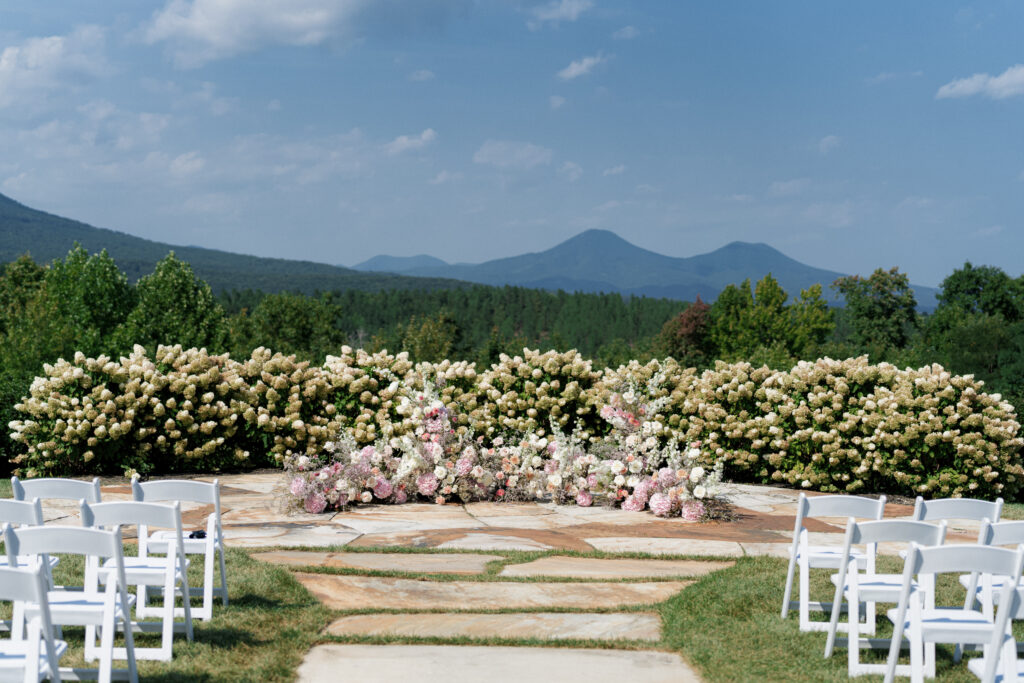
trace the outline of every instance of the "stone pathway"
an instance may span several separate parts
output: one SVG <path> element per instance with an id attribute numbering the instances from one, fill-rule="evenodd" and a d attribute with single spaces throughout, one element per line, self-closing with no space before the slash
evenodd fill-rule
<path id="1" fill-rule="evenodd" d="M 410 645 L 319 645 L 309 652 L 297 675 L 300 681 L 332 680 L 343 665 L 346 678 L 373 683 L 413 677 L 417 681 L 566 681 L 700 681 L 677 654 L 657 651 L 662 625 L 654 607 L 709 572 L 731 566 L 732 559 L 748 555 L 788 556 L 798 491 L 735 484 L 728 493 L 736 509 L 735 522 L 699 524 L 612 509 L 559 506 L 550 503 L 366 506 L 343 512 L 312 515 L 283 506 L 283 476 L 277 472 L 222 476 L 222 516 L 228 545 L 253 549 L 253 557 L 290 568 L 298 580 L 331 609 L 371 612 L 338 616 L 326 632 L 334 636 L 382 636 L 557 641 L 570 639 L 650 644 L 646 650 Z M 516 564 L 492 552 L 513 550 L 572 551 L 681 555 L 707 559 L 599 559 L 554 555 Z M 845 519 L 811 521 L 811 543 L 841 543 Z M 77 504 L 52 502 L 45 509 L 47 521 L 75 521 Z M 199 528 L 213 506 L 187 505 L 182 510 L 186 528 Z M 978 526 L 967 523 L 950 526 L 949 539 L 973 543 Z M 104 500 L 130 499 L 130 488 L 121 479 L 103 487 Z M 354 552 L 364 548 L 416 548 L 427 552 Z M 910 516 L 911 507 L 888 505 L 887 517 Z M 504 562 L 497 574 L 485 576 L 491 562 Z"/>

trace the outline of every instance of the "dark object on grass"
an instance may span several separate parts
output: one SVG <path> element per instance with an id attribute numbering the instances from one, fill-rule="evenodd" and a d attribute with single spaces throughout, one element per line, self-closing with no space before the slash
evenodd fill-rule
<path id="1" fill-rule="evenodd" d="M 205 539 L 207 535 L 206 530 L 196 530 L 189 533 L 188 538 L 193 539 Z"/>

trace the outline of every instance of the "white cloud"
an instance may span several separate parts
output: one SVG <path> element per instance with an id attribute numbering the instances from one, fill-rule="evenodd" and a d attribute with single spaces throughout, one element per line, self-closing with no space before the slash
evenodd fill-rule
<path id="1" fill-rule="evenodd" d="M 551 109 L 556 110 L 562 107 L 568 101 L 564 97 L 556 95 L 549 96 L 549 102 Z"/>
<path id="2" fill-rule="evenodd" d="M 412 136 L 402 135 L 383 146 L 388 155 L 396 155 L 409 150 L 413 150 L 422 148 L 436 139 L 437 135 L 433 129 L 427 128 L 419 136 Z"/>
<path id="3" fill-rule="evenodd" d="M 191 151 L 180 155 L 171 161 L 169 166 L 169 170 L 172 176 L 179 178 L 187 177 L 201 171 L 205 165 L 205 160 L 198 151 Z"/>
<path id="4" fill-rule="evenodd" d="M 530 12 L 532 19 L 527 22 L 527 26 L 532 30 L 537 30 L 548 24 L 557 25 L 561 22 L 574 22 L 585 12 L 593 7 L 593 0 L 553 0 L 546 5 L 534 7 Z"/>
<path id="5" fill-rule="evenodd" d="M 501 168 L 525 170 L 541 165 L 546 165 L 551 162 L 553 154 L 551 150 L 541 146 L 525 142 L 488 140 L 474 153 L 473 162 L 480 164 L 486 164 Z"/>
<path id="6" fill-rule="evenodd" d="M 799 194 L 806 190 L 810 183 L 810 180 L 806 178 L 800 178 L 796 179 L 773 181 L 768 190 L 769 196 L 778 197 L 794 196 Z"/>
<path id="7" fill-rule="evenodd" d="M 217 86 L 210 82 L 204 82 L 197 91 L 188 96 L 186 100 L 207 108 L 214 116 L 221 116 L 228 113 L 235 108 L 238 102 L 236 98 L 230 98 L 218 96 L 216 92 Z"/>
<path id="8" fill-rule="evenodd" d="M 808 221 L 818 224 L 822 224 L 830 228 L 836 229 L 849 227 L 854 221 L 854 204 L 848 200 L 841 202 L 832 202 L 816 203 L 809 206 L 804 210 L 804 216 Z"/>
<path id="9" fill-rule="evenodd" d="M 878 85 L 889 81 L 906 78 L 917 78 L 923 76 L 923 71 L 918 70 L 911 72 L 881 72 L 872 77 L 866 78 L 865 83 L 869 85 Z"/>
<path id="10" fill-rule="evenodd" d="M 464 11 L 471 6 L 469 0 L 305 0 L 165 0 L 165 6 L 137 31 L 147 44 L 165 44 L 176 65 L 182 68 L 194 68 L 214 60 L 227 58 L 271 46 L 313 46 L 328 43 L 345 46 L 357 42 L 368 34 L 392 33 L 406 35 L 419 29 L 434 30 L 452 14 Z"/>
<path id="11" fill-rule="evenodd" d="M 267 110 L 274 112 L 282 110 L 282 102 L 278 99 L 272 99 L 267 105 Z"/>
<path id="12" fill-rule="evenodd" d="M 934 204 L 934 201 L 928 197 L 914 195 L 910 195 L 901 200 L 896 206 L 896 210 L 906 210 L 923 209 L 928 208 Z"/>
<path id="13" fill-rule="evenodd" d="M 559 174 L 561 175 L 571 182 L 575 182 L 581 178 L 583 174 L 583 168 L 577 163 L 571 161 L 567 161 L 559 168 Z"/>
<path id="14" fill-rule="evenodd" d="M 993 225 L 988 227 L 979 229 L 974 232 L 974 236 L 985 237 L 991 237 L 1001 233 L 1004 229 L 1004 226 L 1000 225 Z"/>
<path id="15" fill-rule="evenodd" d="M 616 40 L 628 40 L 636 38 L 640 35 L 640 31 L 635 27 L 631 25 L 628 25 L 616 31 L 612 34 L 612 38 Z"/>
<path id="16" fill-rule="evenodd" d="M 600 205 L 594 208 L 598 211 L 604 212 L 621 206 L 621 202 L 614 200 L 609 200 Z"/>
<path id="17" fill-rule="evenodd" d="M 95 78 L 105 74 L 109 70 L 104 53 L 105 39 L 103 28 L 87 25 L 77 28 L 67 36 L 57 36 L 30 38 L 20 44 L 6 47 L 0 53 L 0 108 L 15 105 L 37 104 L 38 98 L 50 92 L 80 84 L 82 80 Z"/>
<path id="18" fill-rule="evenodd" d="M 993 99 L 1003 99 L 1014 96 L 1024 95 L 1024 64 L 1016 64 L 997 76 L 992 76 L 986 73 L 978 73 L 966 78 L 954 80 L 940 87 L 935 96 L 938 99 L 966 97 L 980 95 Z"/>
<path id="19" fill-rule="evenodd" d="M 428 182 L 433 185 L 439 185 L 454 181 L 462 178 L 462 173 L 458 172 L 450 172 L 446 170 L 442 170 L 433 178 Z"/>
<path id="20" fill-rule="evenodd" d="M 753 196 L 749 194 L 737 193 L 728 196 L 727 199 L 732 202 L 741 203 L 748 203 L 754 200 Z"/>
<path id="21" fill-rule="evenodd" d="M 656 194 L 662 191 L 661 187 L 648 184 L 644 183 L 645 184 L 638 184 L 635 189 L 635 192 L 639 194 Z"/>
<path id="22" fill-rule="evenodd" d="M 589 56 L 572 62 L 566 67 L 557 73 L 558 77 L 563 80 L 570 80 L 588 74 L 597 66 L 607 61 L 608 58 L 599 53 L 593 56 Z"/>
<path id="23" fill-rule="evenodd" d="M 601 176 L 609 176 L 620 175 L 624 173 L 627 167 L 623 164 L 620 164 L 615 166 L 604 169 Z"/>
<path id="24" fill-rule="evenodd" d="M 817 144 L 818 149 L 821 154 L 825 155 L 836 148 L 841 144 L 841 138 L 835 135 L 827 135 L 819 140 Z"/>
<path id="25" fill-rule="evenodd" d="M 408 79 L 414 82 L 425 82 L 435 78 L 435 73 L 427 69 L 420 69 L 409 74 Z"/>

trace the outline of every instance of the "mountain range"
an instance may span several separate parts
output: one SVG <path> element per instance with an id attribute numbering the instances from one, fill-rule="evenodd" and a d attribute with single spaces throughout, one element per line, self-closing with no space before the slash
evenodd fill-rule
<path id="1" fill-rule="evenodd" d="M 155 264 L 172 250 L 179 259 L 189 263 L 198 277 L 206 281 L 214 291 L 255 289 L 266 292 L 295 291 L 311 294 L 317 291 L 349 290 L 378 291 L 389 289 L 447 289 L 471 286 L 466 282 L 361 271 L 315 262 L 258 257 L 192 246 L 177 246 L 136 237 L 125 233 L 97 227 L 30 208 L 0 193 L 0 264 L 11 261 L 28 252 L 36 262 L 45 263 L 66 256 L 76 242 L 91 253 L 105 249 L 132 281 L 153 271 Z"/>
<path id="2" fill-rule="evenodd" d="M 804 264 L 763 243 L 732 242 L 712 252 L 688 257 L 669 257 L 637 246 L 606 230 L 588 230 L 545 251 L 493 260 L 478 264 L 449 264 L 433 256 L 422 255 L 410 257 L 378 256 L 353 266 L 355 270 L 392 273 L 422 277 L 449 278 L 496 286 L 505 285 L 568 291 L 607 292 L 692 301 L 698 296 L 711 302 L 728 284 L 738 284 L 748 277 L 753 284 L 769 272 L 792 297 L 813 284 L 820 283 L 825 297 L 838 304 L 829 285 L 844 274 Z M 937 289 L 914 285 L 918 308 L 931 311 L 936 305 Z"/>
<path id="3" fill-rule="evenodd" d="M 827 299 L 834 296 L 828 285 L 844 274 L 803 264 L 764 243 L 733 242 L 711 252 L 690 257 L 669 257 L 634 245 L 608 230 L 588 230 L 547 250 L 474 264 L 462 263 L 450 264 L 429 254 L 410 257 L 378 256 L 349 268 L 322 263 L 259 257 L 192 246 L 176 246 L 90 225 L 33 209 L 0 194 L 0 263 L 10 261 L 27 252 L 40 264 L 64 257 L 76 242 L 92 253 L 105 249 L 132 281 L 152 271 L 156 263 L 172 250 L 217 292 L 228 290 L 295 291 L 307 293 L 338 290 L 445 289 L 468 287 L 473 283 L 496 286 L 509 285 L 552 290 L 604 292 L 692 301 L 698 296 L 710 302 L 729 284 L 738 284 L 748 277 L 753 283 L 769 272 L 793 298 L 812 284 L 821 283 Z M 935 308 L 937 289 L 914 286 L 919 308 L 929 310 Z"/>

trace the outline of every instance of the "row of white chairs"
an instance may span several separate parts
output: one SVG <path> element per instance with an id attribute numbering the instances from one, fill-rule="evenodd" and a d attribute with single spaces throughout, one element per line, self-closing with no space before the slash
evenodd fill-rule
<path id="1" fill-rule="evenodd" d="M 10 639 L 0 651 L 0 680 L 20 680 L 8 674 L 20 666 L 25 680 L 83 678 L 137 680 L 136 659 L 170 660 L 173 634 L 180 631 L 192 640 L 192 617 L 210 620 L 215 596 L 226 606 L 228 601 L 218 482 L 174 481 L 132 482 L 133 501 L 102 502 L 98 480 L 43 479 L 22 481 L 12 477 L 13 500 L 0 500 L 0 523 L 4 524 L 5 557 L 0 564 L 5 572 L 0 579 L 21 586 L 40 581 L 44 592 L 3 590 L 0 599 L 14 599 Z M 58 638 L 61 625 L 85 625 L 85 660 L 99 660 L 98 670 L 58 669 L 55 661 L 67 648 Z M 79 499 L 82 527 L 44 526 L 41 499 Z M 77 554 L 86 558 L 82 587 L 55 586 L 52 570 L 61 554 Z M 213 505 L 205 529 L 185 535 L 181 519 L 180 500 Z M 204 585 L 195 589 L 187 584 L 188 553 L 205 555 Z M 123 556 L 121 528 L 137 526 L 138 556 Z M 161 633 L 160 647 L 135 648 L 132 630 Z M 116 632 L 124 631 L 125 647 L 113 647 Z M 127 660 L 128 669 L 115 671 L 112 666 L 113 660 Z M 153 594 L 164 597 L 160 605 L 148 604 Z M 220 585 L 214 586 L 214 566 L 219 565 Z M 200 607 L 191 607 L 193 596 L 203 598 Z M 128 595 L 127 586 L 136 586 L 136 595 Z M 182 607 L 175 607 L 176 596 L 182 598 Z M 158 622 L 144 621 L 147 617 L 160 617 Z M 102 642 L 96 644 L 97 627 Z"/>
<path id="2" fill-rule="evenodd" d="M 825 657 L 831 656 L 838 641 L 836 632 L 847 631 L 848 675 L 883 674 L 888 682 L 897 675 L 908 676 L 915 682 L 935 675 L 935 643 L 955 643 L 955 658 L 958 662 L 965 648 L 982 647 L 983 656 L 970 661 L 967 668 L 984 681 L 1015 681 L 1018 675 L 1017 648 L 1010 627 L 1013 619 L 1024 617 L 1024 584 L 1020 583 L 1024 557 L 1024 522 L 998 522 L 1002 509 L 1002 499 L 992 502 L 965 499 L 917 500 L 911 519 L 882 520 L 885 499 L 876 500 L 851 496 L 825 496 L 810 498 L 800 495 L 782 616 L 794 605 L 800 610 L 801 630 L 827 630 Z M 806 521 L 816 517 L 849 517 L 842 546 L 810 546 Z M 935 575 L 956 572 L 967 594 L 963 605 L 939 607 L 935 605 Z M 811 603 L 808 596 L 808 570 L 814 566 L 837 571 L 831 577 L 836 591 L 832 603 Z M 902 543 L 905 562 L 902 574 L 879 574 L 874 566 L 879 543 Z M 970 519 L 982 522 L 976 544 L 944 545 L 948 519 Z M 876 602 L 896 604 L 886 614 L 895 627 L 891 639 L 861 639 L 874 634 Z M 859 653 L 863 647 L 888 649 L 886 664 L 861 663 Z M 800 573 L 800 602 L 791 606 L 789 599 L 796 568 Z M 829 622 L 810 622 L 808 612 L 815 608 L 831 612 Z M 910 665 L 898 664 L 901 649 L 910 647 Z M 849 615 L 845 624 L 838 620 L 844 610 Z"/>

